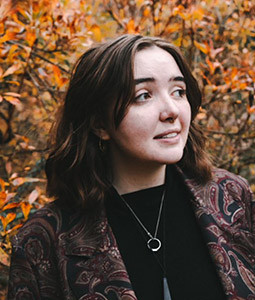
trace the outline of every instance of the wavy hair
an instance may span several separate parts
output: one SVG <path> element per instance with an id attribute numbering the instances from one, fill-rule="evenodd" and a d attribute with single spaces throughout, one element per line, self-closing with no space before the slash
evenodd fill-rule
<path id="1" fill-rule="evenodd" d="M 96 124 L 106 124 L 110 122 L 117 128 L 124 117 L 128 107 L 134 99 L 135 89 L 133 74 L 135 54 L 145 48 L 156 46 L 163 49 L 172 55 L 184 76 L 187 92 L 187 97 L 191 107 L 191 123 L 187 142 L 184 151 L 183 157 L 178 164 L 184 172 L 201 184 L 207 182 L 211 177 L 211 164 L 204 150 L 205 140 L 202 132 L 194 121 L 201 104 L 201 93 L 197 83 L 179 49 L 163 39 L 155 37 L 144 37 L 140 35 L 124 35 L 112 40 L 95 46 L 85 52 L 75 64 L 68 89 L 62 106 L 59 112 L 53 129 L 49 156 L 46 162 L 46 173 L 48 181 L 47 188 L 48 194 L 58 199 L 69 206 L 77 205 L 82 208 L 100 211 L 104 198 L 111 184 L 109 177 L 110 166 L 108 160 L 108 153 L 100 151 L 98 136 L 92 131 Z M 110 109 L 112 117 L 109 121 L 109 113 Z"/>

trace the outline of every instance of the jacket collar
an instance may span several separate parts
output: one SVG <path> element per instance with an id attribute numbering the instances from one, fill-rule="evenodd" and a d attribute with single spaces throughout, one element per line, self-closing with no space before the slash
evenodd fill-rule
<path id="1" fill-rule="evenodd" d="M 64 229 L 59 233 L 59 242 L 66 255 L 74 255 L 91 257 L 97 254 L 107 252 L 111 248 L 117 248 L 117 244 L 112 231 L 108 223 L 106 216 L 104 215 L 92 226 L 88 225 L 85 214 L 75 212 L 74 214 L 68 214 L 62 218 L 68 218 L 62 221 L 63 224 L 68 224 L 68 230 Z M 217 227 L 224 229 L 229 228 L 230 232 L 232 227 L 241 218 L 244 216 L 244 209 L 236 204 L 239 207 L 235 209 L 237 212 L 234 216 L 229 214 L 227 211 L 222 215 L 222 209 L 219 209 L 219 205 L 216 194 L 219 193 L 219 183 L 216 178 L 205 185 L 198 184 L 194 179 L 190 179 L 178 166 L 175 166 L 177 172 L 182 178 L 187 189 L 189 190 L 195 213 L 198 219 L 202 216 L 212 216 Z M 220 182 L 226 175 L 226 170 L 220 177 Z M 205 225 L 201 219 L 202 228 Z M 228 203 L 221 204 L 227 206 Z M 225 201 L 228 202 L 227 198 Z"/>

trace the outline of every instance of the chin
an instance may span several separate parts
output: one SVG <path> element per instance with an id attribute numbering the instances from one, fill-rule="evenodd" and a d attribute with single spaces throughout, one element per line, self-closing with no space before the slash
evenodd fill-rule
<path id="1" fill-rule="evenodd" d="M 182 159 L 183 155 L 183 151 L 179 152 L 181 153 L 176 153 L 168 154 L 168 156 L 165 161 L 164 164 L 173 164 L 177 163 Z"/>

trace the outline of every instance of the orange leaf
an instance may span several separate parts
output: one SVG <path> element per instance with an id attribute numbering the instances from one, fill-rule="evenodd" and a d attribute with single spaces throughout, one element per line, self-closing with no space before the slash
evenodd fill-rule
<path id="1" fill-rule="evenodd" d="M 13 39 L 15 38 L 15 33 L 13 32 L 7 31 L 5 35 L 0 38 L 0 44 Z"/>
<path id="2" fill-rule="evenodd" d="M 53 72 L 56 78 L 57 76 L 58 78 L 61 76 L 61 72 L 58 66 L 54 65 L 51 67 L 53 68 Z"/>
<path id="3" fill-rule="evenodd" d="M 16 202 L 12 202 L 14 203 L 10 203 L 5 206 L 4 206 L 2 210 L 4 211 L 12 208 L 19 207 L 20 205 L 20 203 Z"/>
<path id="4" fill-rule="evenodd" d="M 131 34 L 136 32 L 135 29 L 135 24 L 133 19 L 132 19 L 127 23 L 126 28 L 127 26 L 127 32 Z"/>
<path id="5" fill-rule="evenodd" d="M 210 74 L 213 75 L 215 70 L 214 64 L 210 61 L 208 57 L 206 57 L 206 62 L 208 65 L 210 70 Z"/>
<path id="6" fill-rule="evenodd" d="M 23 224 L 18 224 L 16 225 L 7 231 L 7 234 L 11 233 L 12 232 L 13 232 L 23 226 L 21 225 Z"/>
<path id="7" fill-rule="evenodd" d="M 27 219 L 31 209 L 32 205 L 27 202 L 22 202 L 21 205 L 21 207 L 25 220 Z"/>
<path id="8" fill-rule="evenodd" d="M 253 106 L 248 106 L 247 109 L 248 113 L 250 113 L 250 114 L 255 112 L 255 105 Z"/>
<path id="9" fill-rule="evenodd" d="M 4 231 L 6 231 L 6 229 L 7 225 L 15 219 L 16 215 L 16 213 L 11 213 L 13 212 L 9 213 L 5 216 L 7 217 L 1 216 L 0 215 L 0 219 L 1 219 Z"/>
<path id="10" fill-rule="evenodd" d="M 36 35 L 35 32 L 27 32 L 26 36 L 26 40 L 29 46 L 31 47 L 34 43 L 36 39 Z"/>
<path id="11" fill-rule="evenodd" d="M 238 69 L 235 67 L 234 67 L 231 72 L 231 79 L 233 80 L 238 73 Z"/>
<path id="12" fill-rule="evenodd" d="M 149 7 L 146 7 L 144 11 L 143 10 L 143 14 L 146 18 L 147 17 L 150 15 L 150 11 Z"/>
<path id="13" fill-rule="evenodd" d="M 1 191 L 5 191 L 5 181 L 4 180 L 0 178 L 0 181 Z"/>
<path id="14" fill-rule="evenodd" d="M 245 90 L 247 87 L 247 83 L 245 82 L 241 82 L 239 85 L 239 89 L 241 90 Z"/>
<path id="15" fill-rule="evenodd" d="M 5 191 L 1 191 L 0 194 L 0 208 L 3 207 L 6 202 L 7 194 Z"/>

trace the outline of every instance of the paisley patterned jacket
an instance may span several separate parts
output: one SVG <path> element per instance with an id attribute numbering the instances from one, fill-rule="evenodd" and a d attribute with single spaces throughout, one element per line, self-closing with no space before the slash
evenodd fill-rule
<path id="1" fill-rule="evenodd" d="M 132 287 L 113 234 L 106 218 L 99 220 L 97 224 L 93 225 L 93 235 L 92 228 L 87 223 L 84 215 L 76 211 L 60 209 L 56 201 L 36 212 L 33 216 L 21 229 L 13 241 L 13 249 L 10 273 L 8 299 L 32 299 L 69 300 L 73 299 L 88 300 L 101 300 L 110 299 L 133 300 L 137 299 Z M 185 183 L 193 194 L 192 201 L 197 219 L 203 231 L 206 242 L 222 283 L 228 300 L 255 300 L 255 207 L 249 187 L 244 179 L 238 176 L 221 169 L 215 169 L 212 181 L 204 186 L 199 185 L 184 176 Z"/>

